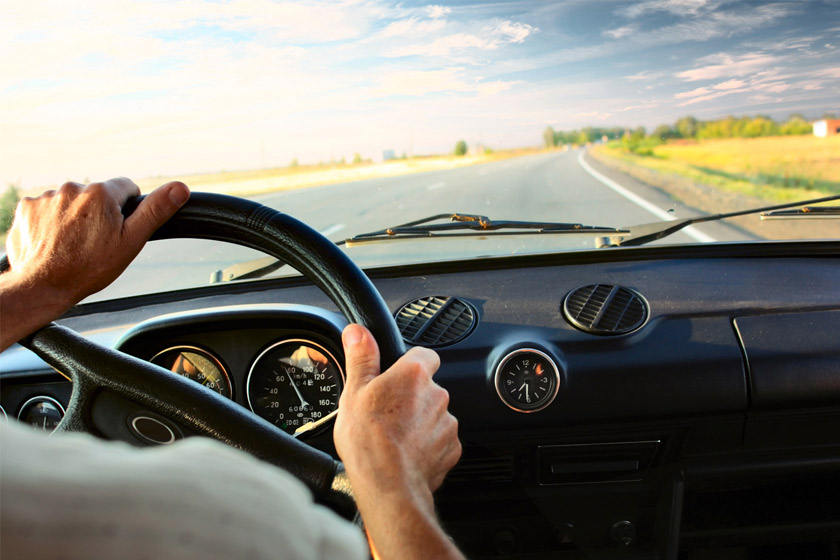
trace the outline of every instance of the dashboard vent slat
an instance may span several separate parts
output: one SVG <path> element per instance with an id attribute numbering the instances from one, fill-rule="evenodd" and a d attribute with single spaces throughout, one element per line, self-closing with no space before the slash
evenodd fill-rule
<path id="1" fill-rule="evenodd" d="M 591 334 L 602 335 L 621 335 L 637 330 L 647 321 L 649 310 L 646 300 L 634 290 L 621 286 L 594 284 L 575 289 L 565 297 L 562 307 L 563 315 L 575 328 Z"/>
<path id="2" fill-rule="evenodd" d="M 409 344 L 430 347 L 436 347 L 452 344 L 466 337 L 475 328 L 477 317 L 474 308 L 468 303 L 458 298 L 453 298 L 445 296 L 430 296 L 407 303 L 395 314 L 396 322 L 404 340 Z"/>

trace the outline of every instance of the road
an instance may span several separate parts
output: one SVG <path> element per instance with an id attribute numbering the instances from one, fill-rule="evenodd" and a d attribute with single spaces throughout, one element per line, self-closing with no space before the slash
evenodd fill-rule
<path id="1" fill-rule="evenodd" d="M 254 197 L 261 203 L 301 219 L 334 241 L 436 214 L 457 212 L 486 215 L 493 219 L 567 222 L 616 227 L 696 215 L 695 211 L 681 207 L 662 193 L 639 183 L 627 176 L 600 166 L 579 149 L 529 156 L 473 166 L 276 193 Z M 129 271 L 111 287 L 89 301 L 112 298 L 149 291 L 161 291 L 207 284 L 212 271 L 262 255 L 252 250 L 213 242 L 196 240 L 167 240 L 149 244 Z M 473 238 L 442 241 L 392 241 L 349 248 L 348 252 L 361 266 L 477 256 L 544 252 L 594 247 L 594 235 L 560 235 Z M 719 222 L 698 226 L 670 237 L 668 242 L 688 242 L 742 239 L 744 234 Z"/>

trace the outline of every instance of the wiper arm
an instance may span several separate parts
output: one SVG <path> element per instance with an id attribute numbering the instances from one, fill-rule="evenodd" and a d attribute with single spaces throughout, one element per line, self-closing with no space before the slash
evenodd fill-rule
<path id="1" fill-rule="evenodd" d="M 579 233 L 627 233 L 626 230 L 610 227 L 584 225 L 577 223 L 513 221 L 509 220 L 493 220 L 481 215 L 455 213 L 453 214 L 439 214 L 376 231 L 359 234 L 342 242 L 338 242 L 337 245 L 347 244 L 348 246 L 360 243 L 390 239 L 455 237 L 497 235 L 556 234 Z M 449 220 L 441 223 L 433 223 L 441 220 Z M 465 233 L 449 233 L 454 231 L 460 231 Z"/>
<path id="2" fill-rule="evenodd" d="M 831 210 L 838 211 L 836 215 L 840 215 L 840 209 L 834 207 L 828 208 L 824 207 L 808 208 L 803 206 L 807 205 L 821 203 L 840 199 L 840 194 L 821 198 L 718 214 L 714 214 L 683 219 L 630 226 L 624 229 L 629 232 L 630 236 L 613 235 L 599 239 L 597 243 L 598 247 L 640 246 L 673 234 L 691 225 L 745 215 L 759 213 L 764 213 L 761 218 L 780 216 L 782 213 L 776 211 L 800 206 L 804 207 L 792 213 L 797 215 L 808 214 L 814 217 L 827 217 L 832 214 Z"/>

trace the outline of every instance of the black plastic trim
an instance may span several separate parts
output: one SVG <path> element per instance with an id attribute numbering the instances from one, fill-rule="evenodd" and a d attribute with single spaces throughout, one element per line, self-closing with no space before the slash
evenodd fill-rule
<path id="1" fill-rule="evenodd" d="M 769 258 L 790 257 L 805 258 L 822 257 L 833 258 L 840 257 L 840 240 L 810 241 L 761 241 L 749 243 L 719 243 L 704 245 L 676 245 L 615 248 L 585 251 L 480 258 L 367 268 L 363 270 L 371 280 L 405 277 L 429 274 L 442 274 L 479 271 L 547 267 L 562 265 L 593 264 L 611 262 L 706 259 L 711 258 Z M 294 276 L 233 283 L 215 284 L 201 287 L 127 297 L 78 305 L 70 309 L 62 318 L 67 318 L 94 313 L 119 311 L 182 299 L 194 299 L 222 294 L 232 295 L 268 291 L 277 289 L 312 285 L 313 283 L 303 276 Z"/>

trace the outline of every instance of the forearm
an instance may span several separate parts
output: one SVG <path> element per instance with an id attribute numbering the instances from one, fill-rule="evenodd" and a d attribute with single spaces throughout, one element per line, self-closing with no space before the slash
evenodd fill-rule
<path id="1" fill-rule="evenodd" d="M 357 503 L 371 541 L 374 558 L 383 560 L 400 559 L 456 559 L 463 560 L 463 556 L 442 529 L 435 513 L 431 496 L 421 496 L 413 495 L 407 491 L 390 493 L 371 489 L 370 493 L 363 490 L 357 494 Z"/>
<path id="2" fill-rule="evenodd" d="M 0 275 L 0 352 L 47 323 L 61 316 L 71 305 L 59 295 L 47 289 L 40 289 L 29 280 L 18 275 L 13 271 L 9 271 Z"/>

